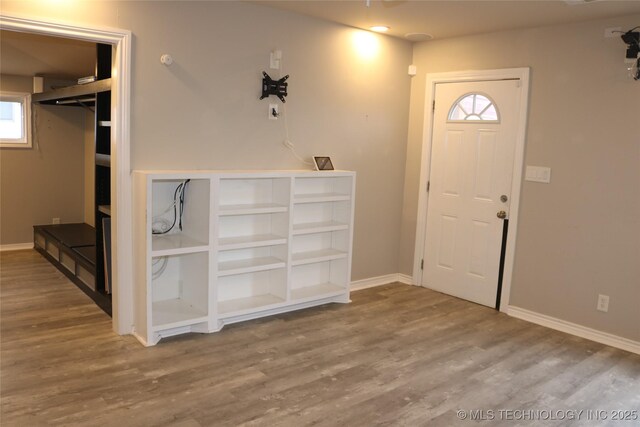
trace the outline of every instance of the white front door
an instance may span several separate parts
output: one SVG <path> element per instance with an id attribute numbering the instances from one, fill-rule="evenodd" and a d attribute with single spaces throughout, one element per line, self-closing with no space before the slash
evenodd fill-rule
<path id="1" fill-rule="evenodd" d="M 521 92 L 519 80 L 486 81 L 436 84 L 431 161 L 424 255 L 423 286 L 491 307 L 496 305 L 503 233 L 503 218 L 508 218 Z"/>

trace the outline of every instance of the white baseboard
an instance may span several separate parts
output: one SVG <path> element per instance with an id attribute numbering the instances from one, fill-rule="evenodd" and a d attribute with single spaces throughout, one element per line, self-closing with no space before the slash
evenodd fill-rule
<path id="1" fill-rule="evenodd" d="M 640 342 L 635 341 L 593 329 L 577 324 L 566 321 L 514 306 L 509 306 L 507 310 L 507 314 L 513 317 L 566 333 L 607 345 L 637 354 L 640 354 Z"/>
<path id="2" fill-rule="evenodd" d="M 34 245 L 32 241 L 27 243 L 12 244 L 0 245 L 0 252 L 7 251 L 15 251 L 20 250 L 33 249 Z"/>
<path id="3" fill-rule="evenodd" d="M 397 281 L 398 281 L 404 284 L 410 285 L 414 285 L 413 280 L 413 279 L 411 276 L 399 273 L 398 276 Z"/>
<path id="4" fill-rule="evenodd" d="M 406 284 L 412 284 L 412 280 L 411 277 L 403 274 L 395 273 L 371 278 L 363 279 L 351 282 L 351 291 L 356 291 L 379 286 L 388 284 L 396 282 L 400 282 Z"/>

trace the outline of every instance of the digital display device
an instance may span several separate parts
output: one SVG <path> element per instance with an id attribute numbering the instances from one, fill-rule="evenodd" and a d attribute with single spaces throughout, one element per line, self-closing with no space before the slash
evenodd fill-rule
<path id="1" fill-rule="evenodd" d="M 316 170 L 320 171 L 333 170 L 334 170 L 334 167 L 330 158 L 331 157 L 325 156 L 315 156 L 313 157 Z"/>

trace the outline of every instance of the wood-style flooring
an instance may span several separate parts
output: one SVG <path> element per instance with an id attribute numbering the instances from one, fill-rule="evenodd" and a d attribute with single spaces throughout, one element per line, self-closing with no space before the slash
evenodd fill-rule
<path id="1" fill-rule="evenodd" d="M 35 251 L 1 252 L 0 298 L 1 320 L 0 425 L 9 426 L 72 425 L 107 426 L 345 426 L 461 426 L 478 424 L 458 417 L 459 410 L 490 425 L 640 425 L 640 421 L 618 423 L 611 420 L 613 410 L 640 411 L 640 356 L 524 322 L 481 306 L 418 287 L 393 284 L 352 293 L 352 304 L 335 304 L 228 326 L 218 333 L 205 335 L 192 334 L 163 340 L 155 347 L 145 349 L 132 337 L 113 334 L 109 317 Z M 571 410 L 607 411 L 608 419 L 588 422 L 586 411 L 580 420 L 566 419 Z M 541 421 L 527 417 L 550 417 L 537 411 L 552 411 L 556 420 Z"/>

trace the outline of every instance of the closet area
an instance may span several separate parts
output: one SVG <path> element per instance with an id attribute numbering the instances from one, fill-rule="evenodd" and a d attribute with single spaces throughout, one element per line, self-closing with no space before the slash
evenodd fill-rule
<path id="1" fill-rule="evenodd" d="M 97 44 L 96 49 L 96 75 L 80 78 L 77 85 L 58 88 L 31 96 L 33 104 L 55 105 L 61 108 L 85 108 L 93 113 L 95 158 L 94 179 L 94 198 L 93 205 L 94 217 L 93 226 L 83 223 L 34 225 L 34 247 L 54 265 L 65 274 L 106 312 L 111 315 L 111 219 L 110 192 L 111 88 L 112 45 Z"/>
<path id="2" fill-rule="evenodd" d="M 3 150 L 2 167 L 2 180 L 23 184 L 22 195 L 15 185 L 2 193 L 3 234 L 17 242 L 3 240 L 2 244 L 22 243 L 27 239 L 31 239 L 34 248 L 88 296 L 105 312 L 111 316 L 111 149 L 111 90 L 112 46 L 27 34 L 3 32 L 2 73 L 3 93 L 14 92 L 17 86 L 9 86 L 9 82 L 33 82 L 32 88 L 22 83 L 20 92 L 30 92 L 32 148 Z M 22 166 L 11 167 L 14 163 Z"/>

